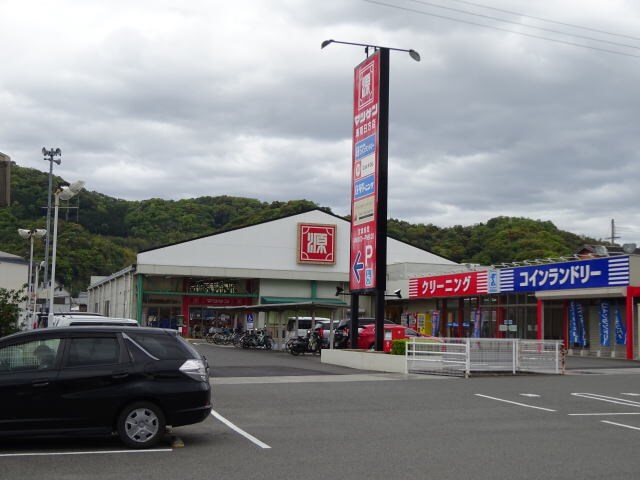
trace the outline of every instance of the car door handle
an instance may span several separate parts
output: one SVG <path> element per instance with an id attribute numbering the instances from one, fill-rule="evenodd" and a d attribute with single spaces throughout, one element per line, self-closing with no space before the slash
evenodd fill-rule
<path id="1" fill-rule="evenodd" d="M 125 378 L 130 374 L 127 372 L 117 372 L 112 375 L 112 378 L 117 379 Z"/>
<path id="2" fill-rule="evenodd" d="M 33 382 L 32 385 L 34 387 L 44 387 L 49 385 L 49 383 L 50 383 L 48 379 L 44 379 L 36 382 Z"/>

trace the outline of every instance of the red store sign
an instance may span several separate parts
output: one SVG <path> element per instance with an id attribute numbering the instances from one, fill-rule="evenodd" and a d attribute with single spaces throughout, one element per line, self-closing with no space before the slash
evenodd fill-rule
<path id="1" fill-rule="evenodd" d="M 222 307 L 231 306 L 238 306 L 251 305 L 251 299 L 246 297 L 230 297 L 196 296 L 183 296 L 183 304 L 194 306 L 198 305 L 201 306 L 218 306 Z"/>
<path id="2" fill-rule="evenodd" d="M 336 234 L 337 225 L 314 224 L 298 223 L 298 246 L 297 250 L 298 254 L 297 263 L 322 264 L 335 264 Z"/>
<path id="3" fill-rule="evenodd" d="M 470 272 L 415 278 L 409 280 L 409 298 L 420 298 L 475 295 L 488 293 L 488 271 L 474 271 Z"/>

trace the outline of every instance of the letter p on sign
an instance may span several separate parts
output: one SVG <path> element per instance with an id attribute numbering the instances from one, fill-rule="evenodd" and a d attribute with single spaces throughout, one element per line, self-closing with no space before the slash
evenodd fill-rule
<path id="1" fill-rule="evenodd" d="M 372 259 L 373 255 L 373 246 L 371 245 L 366 245 L 365 248 L 365 255 L 364 262 L 365 266 L 369 266 L 369 260 Z"/>

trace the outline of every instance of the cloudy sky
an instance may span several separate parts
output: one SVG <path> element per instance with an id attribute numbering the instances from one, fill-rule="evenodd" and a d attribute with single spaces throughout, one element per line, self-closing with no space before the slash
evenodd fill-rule
<path id="1" fill-rule="evenodd" d="M 418 64 L 403 52 L 391 53 L 389 152 L 389 216 L 415 223 L 432 223 L 439 226 L 470 225 L 503 215 L 549 220 L 562 229 L 599 238 L 611 236 L 611 219 L 615 219 L 618 242 L 640 242 L 639 186 L 640 182 L 640 2 L 628 0 L 476 0 L 321 0 L 0 0 L 0 149 L 19 165 L 49 171 L 40 149 L 61 147 L 63 163 L 53 170 L 68 181 L 85 180 L 87 189 L 129 200 L 227 195 L 254 198 L 264 201 L 306 199 L 346 216 L 350 209 L 353 68 L 365 58 L 364 48 L 335 44 L 321 50 L 321 41 L 328 39 L 414 49 L 423 57 Z"/>

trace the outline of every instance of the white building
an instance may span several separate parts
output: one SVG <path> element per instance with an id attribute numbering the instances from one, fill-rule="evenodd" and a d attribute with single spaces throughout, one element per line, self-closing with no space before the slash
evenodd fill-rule
<path id="1" fill-rule="evenodd" d="M 274 338 L 282 337 L 278 327 L 281 318 L 298 313 L 337 318 L 347 317 L 348 297 L 336 296 L 336 286 L 348 291 L 350 263 L 350 222 L 340 217 L 317 210 L 141 252 L 137 255 L 137 263 L 107 277 L 94 277 L 88 289 L 88 310 L 112 316 L 136 318 L 141 324 L 168 327 L 182 326 L 205 329 L 209 326 L 243 327 L 248 325 L 273 327 Z M 387 292 L 406 287 L 411 273 L 428 271 L 437 272 L 460 268 L 456 263 L 389 237 L 387 248 L 388 277 Z M 366 315 L 373 315 L 371 297 L 361 296 L 359 308 Z M 391 305 L 389 314 L 399 317 L 400 312 L 393 312 Z M 279 310 L 272 315 L 268 310 Z"/>
<path id="2" fill-rule="evenodd" d="M 0 251 L 0 287 L 9 290 L 22 290 L 26 291 L 25 285 L 28 281 L 28 262 L 19 256 Z"/>

